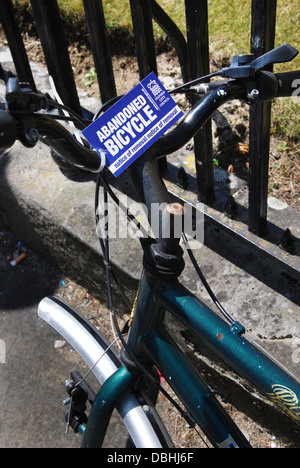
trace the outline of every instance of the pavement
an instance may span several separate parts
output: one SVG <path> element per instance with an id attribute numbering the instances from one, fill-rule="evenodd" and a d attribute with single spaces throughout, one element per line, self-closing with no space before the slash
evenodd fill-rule
<path id="1" fill-rule="evenodd" d="M 69 406 L 63 406 L 61 402 L 67 398 L 64 383 L 72 370 L 79 370 L 83 375 L 87 372 L 87 368 L 70 346 L 47 324 L 37 314 L 38 304 L 45 296 L 61 294 L 65 287 L 65 279 L 61 273 L 23 245 L 19 247 L 17 239 L 0 224 L 0 395 L 0 448 L 79 448 L 82 440 L 80 435 L 74 433 L 71 428 L 67 435 L 65 417 Z M 120 447 L 124 442 L 125 432 L 122 428 L 120 420 L 114 412 L 105 442 L 105 448 Z M 15 266 L 10 266 L 19 249 L 26 249 L 26 258 Z M 99 387 L 92 373 L 88 378 L 89 383 L 95 391 Z M 76 295 L 75 291 L 70 293 L 73 301 Z"/>
<path id="2" fill-rule="evenodd" d="M 50 150 L 40 143 L 30 150 L 17 143 L 0 157 L 0 219 L 14 234 L 18 239 L 68 276 L 89 289 L 95 296 L 105 287 L 104 276 L 104 263 L 95 233 L 94 208 L 95 181 L 93 177 L 65 177 L 50 157 Z M 300 344 L 300 297 L 299 278 L 256 250 L 206 221 L 204 227 L 204 245 L 198 245 L 195 254 L 210 285 L 221 303 L 234 319 L 243 324 L 250 335 L 262 346 L 299 378 Z M 140 274 L 142 253 L 137 239 L 128 237 L 111 239 L 111 259 L 116 271 L 129 294 L 134 295 Z M 193 350 L 194 359 L 211 372 L 216 373 L 233 382 L 260 402 L 262 398 L 230 370 L 204 350 L 199 350 L 199 343 L 179 325 L 175 325 L 180 342 L 189 355 Z M 289 228 L 292 218 L 293 232 L 300 230 L 300 213 L 271 200 L 268 212 Z M 182 282 L 205 302 L 211 304 L 202 283 L 196 278 L 194 270 L 187 258 L 186 269 L 181 278 Z M 112 177 L 111 182 L 116 193 L 123 198 L 127 197 L 129 205 L 135 203 L 131 182 L 124 175 L 116 180 Z M 98 103 L 83 94 L 81 104 L 90 109 Z M 44 90 L 48 79 L 38 70 L 34 70 L 42 81 L 39 88 Z M 174 155 L 174 165 L 178 163 L 178 156 Z M 238 191 L 244 196 L 246 188 Z M 41 351 L 38 345 L 35 349 Z"/>
<path id="3" fill-rule="evenodd" d="M 40 300 L 46 295 L 53 294 L 59 283 L 60 277 L 53 269 L 41 262 L 30 263 L 25 261 L 14 269 L 8 261 L 5 253 L 12 253 L 12 239 L 8 238 L 1 227 L 0 248 L 0 338 L 3 344 L 0 362 L 0 448 L 51 448 L 76 447 L 79 443 L 78 438 L 74 438 L 73 434 L 69 436 L 65 435 L 65 424 L 64 420 L 67 409 L 61 404 L 66 395 L 64 388 L 64 382 L 69 375 L 72 358 L 70 351 L 63 354 L 58 354 L 55 344 L 59 337 L 57 333 L 37 318 L 37 306 Z"/>

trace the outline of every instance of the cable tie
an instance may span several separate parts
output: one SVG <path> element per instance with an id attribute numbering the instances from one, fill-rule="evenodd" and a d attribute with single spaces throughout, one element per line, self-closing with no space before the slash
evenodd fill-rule
<path id="1" fill-rule="evenodd" d="M 101 149 L 97 151 L 98 155 L 99 155 L 101 160 L 99 168 L 96 170 L 92 172 L 97 173 L 101 173 L 106 165 L 106 152 L 102 149 Z"/>

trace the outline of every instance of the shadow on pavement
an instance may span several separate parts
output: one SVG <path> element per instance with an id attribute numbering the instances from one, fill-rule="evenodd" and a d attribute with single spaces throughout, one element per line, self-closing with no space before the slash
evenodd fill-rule
<path id="1" fill-rule="evenodd" d="M 56 270 L 39 259 L 38 262 L 35 254 L 22 245 L 18 245 L 18 240 L 9 232 L 0 225 L 0 310 L 14 310 L 36 304 L 46 296 L 53 294 L 57 288 L 60 280 L 60 275 Z M 19 254 L 25 253 L 26 257 L 19 263 L 15 266 L 11 266 L 11 261 Z"/>

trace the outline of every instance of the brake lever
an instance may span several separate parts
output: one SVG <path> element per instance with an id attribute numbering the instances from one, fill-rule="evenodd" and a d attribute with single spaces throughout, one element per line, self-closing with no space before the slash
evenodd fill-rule
<path id="1" fill-rule="evenodd" d="M 29 84 L 30 83 L 20 83 L 18 77 L 11 77 L 7 80 L 6 87 L 6 100 L 8 105 L 8 109 L 12 111 L 19 111 L 36 112 L 43 109 L 47 109 L 48 107 L 46 96 L 41 93 L 33 92 Z"/>
<path id="2" fill-rule="evenodd" d="M 277 63 L 286 63 L 292 61 L 299 53 L 297 49 L 288 44 L 284 44 L 272 50 L 253 60 L 253 54 L 247 55 L 235 55 L 230 66 L 222 69 L 221 73 L 223 77 L 235 79 L 244 78 L 249 78 L 254 77 L 255 73 L 270 65 Z"/>
<path id="3" fill-rule="evenodd" d="M 297 49 L 288 44 L 284 44 L 270 51 L 259 57 L 251 62 L 251 68 L 258 71 L 267 66 L 272 64 L 279 63 L 286 63 L 292 61 L 299 53 Z"/>

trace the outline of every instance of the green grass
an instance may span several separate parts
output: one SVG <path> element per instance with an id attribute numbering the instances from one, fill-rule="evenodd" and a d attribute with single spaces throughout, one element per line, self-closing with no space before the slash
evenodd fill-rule
<path id="1" fill-rule="evenodd" d="M 246 54 L 250 52 L 251 14 L 251 0 L 230 0 L 226 1 L 214 0 L 208 0 L 209 31 L 210 41 L 210 54 L 217 57 L 226 57 L 231 58 L 235 54 Z M 275 46 L 287 42 L 295 47 L 300 46 L 299 30 L 300 18 L 300 9 L 298 0 L 282 0 L 277 2 L 277 14 Z M 158 0 L 158 3 L 166 10 L 185 35 L 184 0 Z M 296 70 L 300 68 L 300 55 L 293 61 L 292 68 Z M 279 65 L 276 71 L 291 70 L 291 65 Z"/>
<path id="2" fill-rule="evenodd" d="M 231 58 L 233 54 L 249 53 L 250 45 L 251 10 L 251 0 L 229 0 L 225 1 L 215 0 L 208 0 L 209 28 L 211 54 Z M 277 4 L 276 45 L 287 42 L 295 47 L 300 46 L 299 32 L 300 16 L 299 0 L 279 0 Z M 103 6 L 108 29 L 116 28 L 125 28 L 132 32 L 132 24 L 130 11 L 129 0 L 103 0 Z M 185 0 L 157 0 L 185 35 L 186 30 L 185 19 Z M 67 18 L 75 20 L 84 16 L 84 10 L 82 0 L 58 0 L 59 7 Z M 164 34 L 158 26 L 154 24 L 155 37 L 164 36 Z M 12 0 L 17 4 L 29 7 L 29 0 Z M 293 61 L 293 69 L 300 69 L 300 56 Z"/>
<path id="3" fill-rule="evenodd" d="M 299 97 L 297 98 L 284 98 L 275 100 L 273 104 L 272 121 L 272 133 L 285 139 L 291 140 L 298 141 L 300 140 L 300 101 Z"/>

